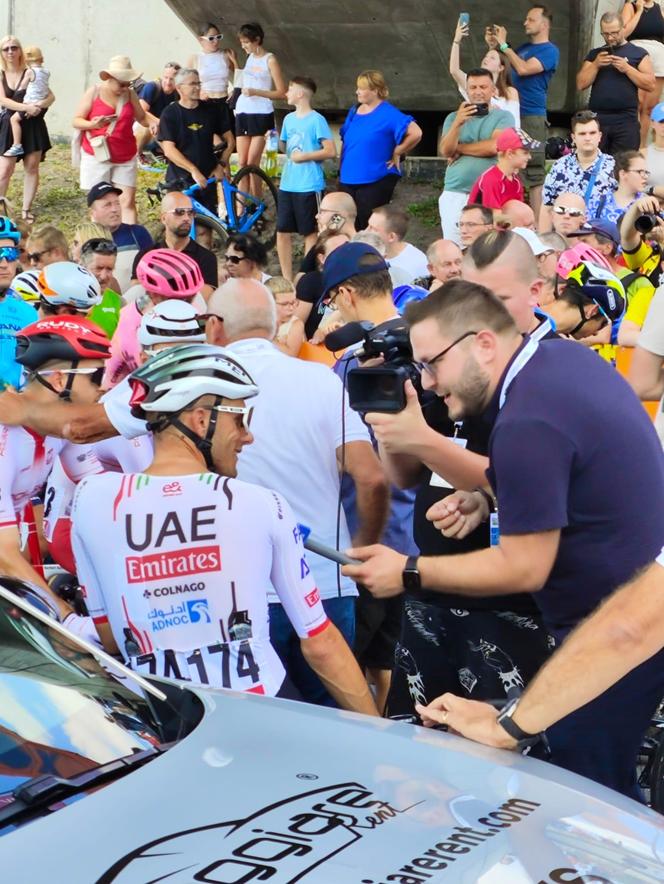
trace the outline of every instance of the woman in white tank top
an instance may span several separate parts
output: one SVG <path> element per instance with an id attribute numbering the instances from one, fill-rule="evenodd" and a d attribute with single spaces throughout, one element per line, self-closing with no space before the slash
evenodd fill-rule
<path id="1" fill-rule="evenodd" d="M 235 107 L 237 148 L 239 165 L 259 165 L 264 147 L 266 134 L 275 127 L 275 122 L 272 102 L 285 97 L 286 87 L 279 63 L 273 54 L 266 51 L 263 45 L 264 32 L 259 23 L 249 23 L 242 26 L 238 33 L 240 43 L 248 58 L 242 76 L 242 93 L 238 99 Z M 251 190 L 255 195 L 260 196 L 260 182 L 252 179 Z"/>
<path id="2" fill-rule="evenodd" d="M 206 22 L 199 29 L 198 38 L 202 51 L 188 58 L 187 67 L 198 71 L 201 82 L 201 100 L 205 101 L 211 99 L 227 99 L 229 82 L 237 65 L 235 54 L 232 49 L 220 49 L 220 43 L 223 37 L 219 30 L 214 24 Z"/>

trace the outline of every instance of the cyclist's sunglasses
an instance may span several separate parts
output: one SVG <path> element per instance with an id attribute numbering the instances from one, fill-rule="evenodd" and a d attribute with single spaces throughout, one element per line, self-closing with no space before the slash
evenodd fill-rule
<path id="1" fill-rule="evenodd" d="M 87 375 L 94 386 L 101 386 L 105 370 L 103 365 L 98 367 L 91 367 L 64 369 L 57 369 L 35 372 L 34 374 L 41 376 L 46 376 L 58 373 L 69 375 Z"/>
<path id="2" fill-rule="evenodd" d="M 20 254 L 19 249 L 15 247 L 0 247 L 0 260 L 4 259 L 9 262 L 18 261 Z"/>
<path id="3" fill-rule="evenodd" d="M 246 407 L 217 405 L 218 406 L 207 406 L 207 410 L 212 410 L 223 413 L 229 413 L 235 415 L 238 426 L 242 426 L 246 432 L 248 431 L 250 426 L 253 414 L 254 408 L 245 406 Z"/>
<path id="4" fill-rule="evenodd" d="M 117 246 L 113 241 L 103 238 L 91 238 L 83 243 L 81 250 L 81 254 L 89 255 L 90 254 L 97 254 L 111 256 L 115 256 L 117 253 Z"/>

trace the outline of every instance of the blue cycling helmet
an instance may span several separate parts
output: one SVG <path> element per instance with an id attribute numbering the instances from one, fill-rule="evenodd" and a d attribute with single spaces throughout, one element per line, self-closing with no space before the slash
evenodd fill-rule
<path id="1" fill-rule="evenodd" d="M 393 302 L 400 314 L 403 314 L 407 304 L 413 301 L 420 301 L 424 299 L 428 296 L 429 292 L 421 286 L 413 285 L 402 285 L 396 287 L 393 291 Z"/>
<path id="2" fill-rule="evenodd" d="M 0 239 L 10 239 L 17 245 L 22 237 L 20 232 L 12 220 L 6 216 L 0 216 Z"/>

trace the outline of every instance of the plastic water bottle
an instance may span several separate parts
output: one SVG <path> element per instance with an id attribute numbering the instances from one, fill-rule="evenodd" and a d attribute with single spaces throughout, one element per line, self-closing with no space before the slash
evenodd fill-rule
<path id="1" fill-rule="evenodd" d="M 276 177 L 278 170 L 278 134 L 276 128 L 269 131 L 266 140 L 266 153 L 265 172 L 271 177 Z"/>

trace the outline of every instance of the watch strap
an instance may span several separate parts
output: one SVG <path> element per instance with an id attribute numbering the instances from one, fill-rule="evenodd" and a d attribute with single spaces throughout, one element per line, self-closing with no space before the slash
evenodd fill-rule
<path id="1" fill-rule="evenodd" d="M 508 41 L 503 43 L 499 44 L 498 48 L 500 52 L 504 52 L 511 47 Z"/>
<path id="2" fill-rule="evenodd" d="M 525 732 L 513 719 L 512 716 L 518 706 L 519 700 L 518 698 L 509 701 L 499 713 L 497 720 L 501 727 L 514 739 L 519 743 L 529 742 L 538 740 L 540 735 Z"/>

